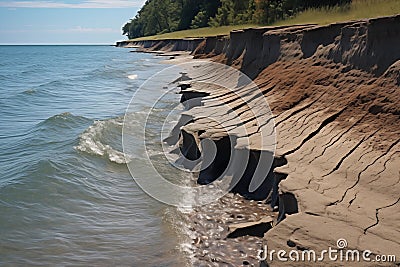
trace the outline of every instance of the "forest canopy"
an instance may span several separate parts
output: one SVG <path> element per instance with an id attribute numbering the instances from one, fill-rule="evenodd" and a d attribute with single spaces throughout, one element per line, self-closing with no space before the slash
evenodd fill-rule
<path id="1" fill-rule="evenodd" d="M 144 5 L 138 12 L 135 17 L 125 24 L 122 29 L 123 35 L 127 35 L 129 39 L 140 37 L 182 30 L 211 26 L 218 27 L 216 26 L 251 24 L 266 25 L 292 17 L 297 13 L 309 8 L 317 8 L 325 6 L 332 6 L 349 4 L 352 0 L 147 0 Z"/>

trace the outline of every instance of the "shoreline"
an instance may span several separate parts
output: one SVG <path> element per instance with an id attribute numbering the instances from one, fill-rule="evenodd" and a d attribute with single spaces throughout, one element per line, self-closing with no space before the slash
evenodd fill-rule
<path id="1" fill-rule="evenodd" d="M 346 239 L 349 249 L 360 251 L 371 250 L 373 255 L 396 255 L 396 262 L 378 263 L 379 266 L 391 266 L 400 264 L 400 234 L 397 230 L 400 212 L 400 175 L 398 171 L 400 144 L 399 114 L 400 98 L 398 94 L 400 83 L 400 15 L 389 17 L 331 24 L 326 26 L 304 25 L 277 27 L 266 27 L 234 31 L 229 36 L 176 40 L 129 42 L 116 43 L 119 47 L 129 45 L 140 46 L 139 52 L 174 53 L 178 51 L 190 52 L 194 58 L 205 58 L 235 67 L 250 77 L 260 88 L 272 111 L 277 139 L 275 162 L 270 179 L 280 181 L 277 192 L 270 184 L 264 187 L 264 194 L 274 193 L 278 197 L 269 209 L 264 199 L 259 203 L 265 214 L 253 207 L 258 216 L 242 215 L 242 220 L 231 221 L 256 223 L 264 216 L 273 216 L 273 220 L 260 237 L 238 236 L 232 244 L 241 244 L 255 250 L 260 249 L 267 243 L 269 249 L 289 251 L 293 249 L 299 252 L 306 250 L 320 251 L 329 247 L 336 248 L 336 241 L 342 238 Z M 258 260 L 242 250 L 249 260 L 242 259 L 233 248 L 226 248 L 228 219 L 218 221 L 209 216 L 228 209 L 223 199 L 208 208 L 199 208 L 192 216 L 196 222 L 197 215 L 199 236 L 193 239 L 195 256 L 201 264 L 237 266 L 239 258 L 242 265 L 259 266 Z M 199 112 L 210 113 L 212 98 L 235 105 L 228 96 L 189 83 L 188 87 L 182 90 L 183 94 L 203 92 L 207 97 L 203 99 L 202 107 L 193 107 L 188 111 L 192 119 L 190 125 L 199 130 L 187 131 L 183 138 L 192 138 L 197 141 L 205 136 L 218 141 L 212 127 L 200 119 Z M 230 194 L 226 199 L 239 205 L 242 210 L 252 206 L 251 202 Z M 272 266 L 288 265 L 276 259 L 266 261 Z M 376 266 L 377 263 L 351 262 L 355 266 Z M 236 219 L 241 210 L 233 210 L 225 216 Z M 252 154 L 262 149 L 257 143 L 250 150 Z M 332 267 L 338 264 L 325 258 L 324 264 Z M 221 233 L 213 235 L 209 231 L 223 227 Z M 225 241 L 225 249 L 217 250 L 221 241 Z M 245 186 L 238 192 L 246 195 L 246 190 L 241 190 L 250 182 L 244 179 Z M 200 230 L 200 224 L 206 224 L 211 221 L 210 226 Z M 278 214 L 271 211 L 278 205 Z M 319 263 L 307 262 L 308 266 Z"/>

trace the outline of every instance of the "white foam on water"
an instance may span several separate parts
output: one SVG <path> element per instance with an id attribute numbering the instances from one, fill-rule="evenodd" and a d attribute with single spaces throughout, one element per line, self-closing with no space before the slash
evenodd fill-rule
<path id="1" fill-rule="evenodd" d="M 115 149 L 108 144 L 104 144 L 102 141 L 104 132 L 107 127 L 117 126 L 121 126 L 123 124 L 116 119 L 111 119 L 107 120 L 101 121 L 96 121 L 87 129 L 81 134 L 79 140 L 79 144 L 74 148 L 82 152 L 88 153 L 88 154 L 100 156 L 108 158 L 111 161 L 120 164 L 125 164 L 130 162 L 129 157 L 125 157 L 124 153 Z"/>
<path id="2" fill-rule="evenodd" d="M 134 80 L 138 78 L 138 75 L 136 74 L 131 74 L 133 75 L 128 75 L 128 78 L 132 80 Z"/>

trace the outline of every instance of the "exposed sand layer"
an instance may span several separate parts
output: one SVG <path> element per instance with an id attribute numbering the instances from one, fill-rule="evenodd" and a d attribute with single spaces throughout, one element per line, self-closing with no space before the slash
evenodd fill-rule
<path id="1" fill-rule="evenodd" d="M 238 246 L 245 244 L 252 249 L 267 242 L 269 250 L 295 250 L 299 252 L 310 249 L 318 252 L 329 247 L 336 248 L 336 241 L 341 238 L 347 239 L 347 249 L 355 249 L 359 251 L 372 250 L 372 258 L 376 255 L 396 255 L 396 263 L 358 262 L 349 263 L 325 260 L 324 264 L 331 266 L 387 266 L 400 265 L 400 92 L 400 16 L 340 23 L 325 26 L 305 25 L 273 28 L 267 27 L 232 32 L 230 36 L 188 40 L 147 41 L 135 43 L 149 50 L 177 50 L 192 51 L 195 58 L 208 58 L 236 67 L 252 78 L 262 91 L 261 95 L 248 86 L 234 86 L 239 94 L 257 103 L 268 102 L 275 124 L 271 126 L 276 133 L 276 149 L 273 162 L 273 170 L 259 195 L 249 195 L 245 188 L 249 182 L 247 170 L 243 176 L 244 183 L 236 191 L 249 198 L 265 197 L 272 206 L 279 205 L 279 214 L 275 214 L 266 208 L 262 215 L 263 204 L 254 208 L 254 203 L 240 204 L 238 210 L 223 204 L 229 197 L 211 206 L 199 209 L 197 214 L 212 214 L 221 218 L 220 225 L 227 225 L 229 215 L 245 214 L 249 209 L 258 216 L 243 215 L 244 221 L 258 221 L 264 216 L 274 215 L 273 228 L 265 230 L 264 237 L 236 237 Z M 189 81 L 182 89 L 188 99 L 192 93 L 202 97 L 201 106 L 192 105 L 184 115 L 192 117 L 191 123 L 181 127 L 180 139 L 193 140 L 181 143 L 187 151 L 189 146 L 196 147 L 201 139 L 223 140 L 228 133 L 203 117 L 218 111 L 219 103 L 229 104 L 245 122 L 250 145 L 240 146 L 240 140 L 235 148 L 250 150 L 255 162 L 260 151 L 269 151 L 270 144 L 261 144 L 258 133 L 262 127 L 270 127 L 269 122 L 252 127 L 257 119 L 235 95 L 222 89 L 203 86 Z M 194 214 L 192 219 L 198 222 L 199 228 L 195 227 L 203 237 L 197 236 L 196 265 L 206 264 L 220 266 L 258 265 L 249 251 L 242 251 L 250 258 L 247 262 L 231 250 L 225 251 L 229 256 L 216 253 L 218 244 L 232 243 L 225 235 L 226 227 L 221 230 L 224 234 L 214 235 L 210 226 L 206 232 L 202 227 L 208 223 Z M 271 195 L 274 181 L 280 181 L 276 201 Z M 266 260 L 272 266 L 300 264 L 291 262 L 282 262 Z M 226 112 L 220 112 L 220 121 L 233 120 Z M 217 170 L 211 170 L 205 180 L 210 181 Z M 231 123 L 229 132 L 239 126 Z M 206 239 L 216 241 L 208 245 L 204 243 Z M 323 264 L 306 262 L 306 266 Z M 221 161 L 222 153 L 216 160 Z M 244 136 L 237 135 L 238 140 Z"/>

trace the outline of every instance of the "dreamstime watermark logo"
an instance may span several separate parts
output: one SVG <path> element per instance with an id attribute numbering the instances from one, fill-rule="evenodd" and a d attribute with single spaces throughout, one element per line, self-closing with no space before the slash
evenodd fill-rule
<path id="1" fill-rule="evenodd" d="M 294 262 L 321 262 L 325 261 L 340 262 L 396 262 L 396 255 L 374 255 L 371 250 L 360 251 L 355 249 L 347 249 L 348 245 L 347 240 L 343 238 L 337 240 L 335 248 L 329 247 L 318 252 L 314 250 L 292 250 L 288 251 L 284 250 L 268 250 L 268 246 L 266 245 L 258 251 L 257 258 L 261 261 L 273 261 L 275 260 L 285 262 L 289 261 Z"/>
<path id="2" fill-rule="evenodd" d="M 250 147 L 255 146 L 261 148 L 248 187 L 249 192 L 253 192 L 264 182 L 272 166 L 275 141 L 274 121 L 271 112 L 263 94 L 251 79 L 238 70 L 226 65 L 208 61 L 193 61 L 166 68 L 145 81 L 134 94 L 126 111 L 123 126 L 122 137 L 123 149 L 129 171 L 136 182 L 148 195 L 169 205 L 189 207 L 208 204 L 218 199 L 230 191 L 240 180 L 245 173 L 250 157 Z M 180 103 L 176 93 L 179 85 L 189 87 L 184 90 Z M 201 185 L 183 181 L 189 178 L 202 179 Z M 207 101 L 207 108 L 203 106 Z"/>

